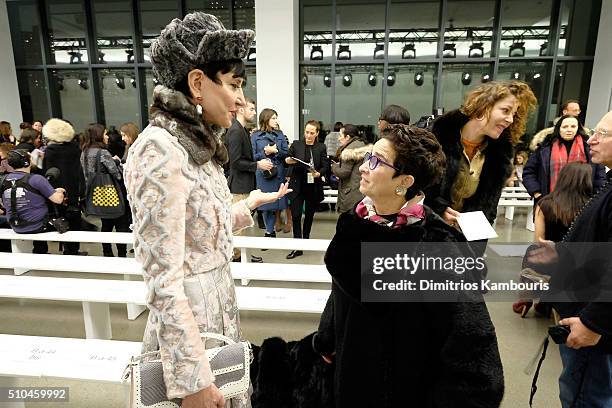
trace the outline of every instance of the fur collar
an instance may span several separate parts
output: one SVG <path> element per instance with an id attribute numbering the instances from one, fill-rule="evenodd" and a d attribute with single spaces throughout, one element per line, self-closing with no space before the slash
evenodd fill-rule
<path id="1" fill-rule="evenodd" d="M 363 160 L 365 153 L 372 151 L 372 145 L 370 144 L 365 145 L 361 140 L 357 140 L 354 142 L 350 142 L 341 150 L 340 159 L 342 161 L 356 161 Z"/>
<path id="2" fill-rule="evenodd" d="M 217 126 L 212 126 L 204 122 L 194 106 L 183 93 L 158 84 L 153 91 L 153 103 L 149 112 L 150 125 L 164 129 L 177 138 L 179 143 L 185 148 L 189 155 L 199 166 L 213 159 L 221 166 L 228 161 L 228 153 L 221 139 L 222 129 Z"/>

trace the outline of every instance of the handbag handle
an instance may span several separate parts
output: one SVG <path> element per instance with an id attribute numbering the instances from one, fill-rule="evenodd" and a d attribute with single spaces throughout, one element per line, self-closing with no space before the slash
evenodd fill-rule
<path id="1" fill-rule="evenodd" d="M 219 340 L 231 345 L 237 343 L 230 338 L 220 334 L 211 332 L 205 332 L 200 334 L 202 338 L 209 338 Z M 133 362 L 139 360 L 149 357 L 159 355 L 159 350 L 149 351 L 138 356 L 133 356 L 132 359 Z"/>

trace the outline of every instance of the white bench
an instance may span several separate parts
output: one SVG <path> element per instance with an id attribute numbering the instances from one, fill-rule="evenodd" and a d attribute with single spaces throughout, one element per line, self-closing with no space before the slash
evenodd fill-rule
<path id="1" fill-rule="evenodd" d="M 515 207 L 527 207 L 526 225 L 526 229 L 530 231 L 535 231 L 535 228 L 533 218 L 533 199 L 518 198 L 505 198 L 502 196 L 498 203 L 498 207 L 505 207 L 505 218 L 509 220 L 513 220 Z"/>
<path id="2" fill-rule="evenodd" d="M 81 302 L 83 307 L 86 338 L 111 339 L 112 335 L 110 320 L 109 304 L 128 304 L 145 305 L 146 288 L 143 281 L 108 280 L 46 277 L 0 275 L 0 298 L 10 298 Z M 331 290 L 251 287 L 243 287 L 237 286 L 236 293 L 239 310 L 260 311 L 274 311 L 308 313 L 322 313 Z"/>
<path id="3" fill-rule="evenodd" d="M 337 204 L 338 192 L 338 190 L 326 189 L 324 189 L 324 201 L 323 199 L 322 203 L 334 204 Z"/>
<path id="4" fill-rule="evenodd" d="M 107 257 L 85 257 L 73 255 L 39 254 L 22 253 L 0 253 L 0 268 L 27 270 L 37 270 L 67 272 L 130 275 L 142 277 L 142 270 L 140 263 L 133 258 Z M 233 278 L 247 283 L 251 280 L 322 283 L 331 283 L 331 278 L 324 265 L 265 263 L 242 263 L 232 262 L 230 265 Z"/>
<path id="5" fill-rule="evenodd" d="M 120 384 L 125 367 L 131 356 L 140 354 L 141 342 L 100 340 L 29 336 L 0 334 L 0 379 L 1 386 L 19 386 L 16 379 L 25 377 L 65 379 Z M 7 405 L 13 407 L 25 407 L 24 402 L 20 402 Z M 58 407 L 63 404 L 58 402 Z"/>

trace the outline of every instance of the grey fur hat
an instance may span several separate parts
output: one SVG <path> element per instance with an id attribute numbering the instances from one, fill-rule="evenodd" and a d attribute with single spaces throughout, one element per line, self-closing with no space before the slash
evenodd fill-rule
<path id="1" fill-rule="evenodd" d="M 186 15 L 183 20 L 175 18 L 163 29 L 159 37 L 152 43 L 150 53 L 154 74 L 161 84 L 173 89 L 182 80 L 186 77 L 190 70 L 199 65 L 205 65 L 206 63 L 231 59 L 240 59 L 246 56 L 255 34 L 253 30 L 226 30 L 223 25 L 215 16 L 201 12 L 195 12 Z"/>

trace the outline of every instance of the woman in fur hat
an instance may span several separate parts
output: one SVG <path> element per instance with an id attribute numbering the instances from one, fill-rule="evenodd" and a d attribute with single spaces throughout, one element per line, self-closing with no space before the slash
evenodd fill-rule
<path id="1" fill-rule="evenodd" d="M 333 162 L 331 166 L 332 173 L 339 178 L 337 209 L 341 213 L 348 211 L 354 207 L 357 203 L 363 199 L 363 195 L 359 190 L 360 177 L 359 166 L 363 163 L 363 159 L 366 152 L 371 152 L 372 145 L 368 144 L 366 145 L 360 137 L 358 128 L 351 124 L 346 124 L 340 130 L 338 137 L 340 147 L 336 156 L 339 157 L 339 163 Z"/>
<path id="2" fill-rule="evenodd" d="M 42 173 L 46 173 L 48 169 L 55 167 L 60 170 L 59 177 L 53 181 L 53 187 L 60 187 L 65 188 L 66 206 L 57 206 L 62 216 L 66 217 L 71 231 L 81 231 L 81 213 L 79 203 L 80 199 L 85 196 L 85 180 L 80 161 L 81 151 L 76 141 L 74 128 L 68 122 L 54 118 L 48 120 L 43 127 L 42 132 L 47 144 L 44 155 Z M 79 255 L 80 242 L 65 242 L 63 246 L 63 253 L 69 255 Z"/>
<path id="3" fill-rule="evenodd" d="M 253 225 L 251 211 L 266 202 L 277 200 L 287 192 L 286 184 L 274 193 L 251 192 L 247 199 L 233 204 L 222 166 L 229 158 L 220 136 L 224 128 L 229 128 L 235 112 L 245 104 L 242 87 L 245 76 L 244 58 L 255 34 L 252 30 L 227 31 L 215 16 L 196 12 L 170 22 L 151 46 L 151 58 L 154 74 L 160 83 L 154 90 L 148 125 L 130 147 L 124 171 L 127 190 L 132 211 L 136 259 L 142 264 L 144 277 L 148 290 L 149 318 L 143 340 L 143 352 L 160 349 L 166 393 L 169 399 L 182 398 L 182 407 L 250 407 L 249 395 L 238 396 L 225 404 L 223 396 L 215 384 L 205 350 L 212 344 L 201 341 L 200 332 L 217 332 L 238 341 L 242 338 L 233 280 L 229 267 L 233 252 L 232 231 Z"/>
<path id="4" fill-rule="evenodd" d="M 418 203 L 422 198 L 420 191 L 439 180 L 443 173 L 445 159 L 440 145 L 429 131 L 405 125 L 390 125 L 385 129 L 359 169 L 361 175 L 360 190 L 366 197 L 353 209 L 340 215 L 334 237 L 325 255 L 325 263 L 333 279 L 331 298 L 323 314 L 322 331 L 313 342 L 315 349 L 336 362 L 334 385 L 336 408 L 363 407 L 389 408 L 394 407 L 498 407 L 503 395 L 503 375 L 495 331 L 481 293 L 451 295 L 453 300 L 437 303 L 425 300 L 409 302 L 363 302 L 365 273 L 361 255 L 363 243 L 395 243 L 409 249 L 409 243 L 420 243 L 419 247 L 427 247 L 428 242 L 444 248 L 445 257 L 460 248 L 458 241 L 466 241 L 461 233 L 447 224 L 429 208 Z M 457 282 L 461 279 L 471 280 L 470 274 L 458 275 L 453 271 L 422 271 L 427 277 Z M 331 326 L 333 334 L 327 332 Z"/>

